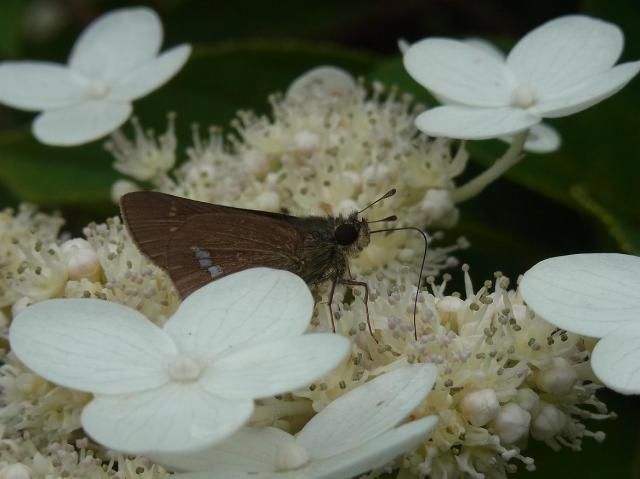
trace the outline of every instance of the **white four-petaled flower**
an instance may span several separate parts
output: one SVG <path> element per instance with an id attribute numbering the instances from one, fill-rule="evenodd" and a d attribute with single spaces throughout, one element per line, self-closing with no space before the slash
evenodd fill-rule
<path id="1" fill-rule="evenodd" d="M 630 394 L 640 394 L 640 257 L 610 253 L 595 254 L 580 254 L 550 258 L 539 263 L 526 272 L 520 284 L 521 296 L 537 314 L 552 324 L 568 331 L 595 338 L 601 338 L 595 346 L 591 359 L 591 364 L 595 374 L 605 385 L 621 393 Z"/>
<path id="2" fill-rule="evenodd" d="M 156 455 L 153 459 L 174 469 L 186 471 L 200 471 L 175 475 L 177 479 L 347 479 L 387 464 L 402 453 L 408 452 L 427 439 L 437 423 L 437 416 L 430 416 L 399 425 L 421 403 L 432 388 L 437 375 L 436 367 L 429 364 L 416 364 L 400 368 L 384 374 L 336 399 L 310 420 L 296 436 L 275 428 L 245 428 L 216 447 L 185 455 Z"/>
<path id="3" fill-rule="evenodd" d="M 334 334 L 303 334 L 308 326 L 314 303 L 306 284 L 297 276 L 285 271 L 257 268 L 233 274 L 211 283 L 190 295 L 162 328 L 157 327 L 138 312 L 120 304 L 95 299 L 55 299 L 29 306 L 14 319 L 10 329 L 10 345 L 17 357 L 39 375 L 62 386 L 93 393 L 95 397 L 83 410 L 81 419 L 85 432 L 109 449 L 138 454 L 185 451 L 206 447 L 231 435 L 247 422 L 254 409 L 254 398 L 268 397 L 305 386 L 337 366 L 349 351 L 349 340 Z"/>
<path id="4" fill-rule="evenodd" d="M 578 14 L 552 20 L 532 31 L 519 41 L 504 60 L 465 42 L 442 38 L 429 38 L 413 44 L 404 55 L 404 64 L 411 76 L 438 97 L 446 100 L 447 105 L 430 109 L 418 116 L 415 124 L 428 135 L 467 139 L 486 139 L 517 133 L 539 123 L 541 119 L 566 116 L 583 110 L 615 94 L 640 71 L 640 61 L 615 65 L 623 49 L 623 33 L 616 25 Z"/>
<path id="5" fill-rule="evenodd" d="M 106 14 L 91 23 L 81 35 L 73 48 L 67 65 L 44 62 L 14 61 L 0 63 L 0 102 L 19 109 L 42 112 L 33 122 L 33 134 L 43 143 L 55 145 L 73 145 L 85 143 L 102 137 L 118 128 L 130 116 L 132 109 L 131 102 L 149 93 L 169 80 L 185 63 L 191 51 L 190 45 L 179 45 L 159 55 L 163 35 L 161 23 L 156 13 L 150 9 L 142 7 L 120 9 Z"/>

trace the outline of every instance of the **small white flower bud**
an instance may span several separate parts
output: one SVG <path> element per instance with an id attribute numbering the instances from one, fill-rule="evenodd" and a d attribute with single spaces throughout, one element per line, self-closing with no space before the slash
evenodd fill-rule
<path id="1" fill-rule="evenodd" d="M 208 180 L 212 180 L 216 178 L 216 168 L 214 165 L 206 163 L 201 163 L 194 165 L 190 166 L 186 174 L 186 178 L 187 182 L 194 184 L 200 183 L 204 179 Z"/>
<path id="2" fill-rule="evenodd" d="M 522 408 L 530 412 L 534 412 L 538 407 L 540 403 L 540 398 L 536 392 L 529 388 L 522 388 L 517 390 L 516 401 Z"/>
<path id="3" fill-rule="evenodd" d="M 99 258 L 96 252 L 89 242 L 81 238 L 75 238 L 64 242 L 60 247 L 60 250 L 67 267 L 69 280 L 77 280 L 83 278 L 93 278 L 98 274 L 100 266 Z"/>
<path id="4" fill-rule="evenodd" d="M 17 463 L 6 466 L 0 470 L 0 479 L 31 479 L 31 469 L 25 465 L 21 463 Z"/>
<path id="5" fill-rule="evenodd" d="M 492 426 L 498 436 L 503 444 L 513 444 L 525 437 L 528 433 L 531 420 L 531 414 L 516 403 L 509 403 L 501 407 L 498 414 L 492 422 Z"/>
<path id="6" fill-rule="evenodd" d="M 578 378 L 578 374 L 576 372 L 564 358 L 553 358 L 551 367 L 539 372 L 536 378 L 537 385 L 543 390 L 554 395 L 563 396 L 571 392 Z"/>
<path id="7" fill-rule="evenodd" d="M 566 414 L 556 407 L 548 403 L 543 402 L 539 410 L 537 415 L 534 416 L 531 428 L 531 434 L 534 439 L 544 441 L 552 438 L 560 433 L 565 428 L 567 421 Z"/>
<path id="8" fill-rule="evenodd" d="M 461 410 L 464 416 L 475 426 L 483 426 L 487 424 L 496 417 L 500 409 L 500 405 L 495 392 L 493 389 L 483 389 L 474 391 L 466 395 L 462 401 Z"/>
<path id="9" fill-rule="evenodd" d="M 277 185 L 278 181 L 278 174 L 274 173 L 268 173 L 265 177 L 265 183 L 268 185 L 273 186 Z"/>
<path id="10" fill-rule="evenodd" d="M 339 202 L 335 208 L 335 211 L 337 214 L 348 215 L 360 209 L 359 205 L 354 201 L 350 199 L 346 199 Z"/>
<path id="11" fill-rule="evenodd" d="M 376 163 L 378 164 L 368 166 L 363 170 L 362 174 L 363 182 L 370 185 L 375 185 L 379 182 L 383 181 L 389 177 L 391 173 L 390 168 L 380 163 Z"/>
<path id="12" fill-rule="evenodd" d="M 248 172 L 254 175 L 259 176 L 265 175 L 268 169 L 269 162 L 266 154 L 260 151 L 256 150 L 248 150 L 243 156 L 243 162 Z"/>
<path id="13" fill-rule="evenodd" d="M 347 170 L 342 172 L 341 177 L 344 179 L 348 180 L 353 186 L 360 187 L 362 184 L 362 178 L 360 174 L 354 171 L 350 170 Z"/>
<path id="14" fill-rule="evenodd" d="M 307 152 L 311 151 L 315 149 L 319 146 L 319 139 L 318 135 L 310 131 L 301 131 L 294 136 L 293 141 L 293 145 L 295 150 L 307 151 Z"/>
<path id="15" fill-rule="evenodd" d="M 515 88 L 512 92 L 511 99 L 511 105 L 515 107 L 526 109 L 533 105 L 536 101 L 536 96 L 534 91 L 530 86 L 525 84 L 521 84 Z"/>
<path id="16" fill-rule="evenodd" d="M 292 442 L 280 445 L 278 447 L 276 455 L 276 470 L 283 472 L 297 469 L 307 464 L 310 459 L 308 452 L 305 448 L 292 441 Z"/>
<path id="17" fill-rule="evenodd" d="M 119 204 L 121 197 L 126 194 L 131 192 L 138 191 L 142 188 L 134 182 L 127 180 L 120 179 L 116 181 L 111 188 L 111 198 L 114 203 Z"/>
<path id="18" fill-rule="evenodd" d="M 464 301 L 460 298 L 452 296 L 446 296 L 442 298 L 437 300 L 436 304 L 436 308 L 445 320 L 450 320 L 454 319 L 464 306 Z"/>
<path id="19" fill-rule="evenodd" d="M 455 204 L 453 202 L 449 191 L 442 189 L 429 189 L 425 195 L 420 205 L 421 208 L 425 213 L 429 222 L 436 222 L 448 215 L 455 208 Z"/>
<path id="20" fill-rule="evenodd" d="M 256 209 L 275 212 L 279 211 L 281 205 L 280 198 L 278 194 L 272 191 L 264 191 L 257 196 L 254 201 Z"/>
<path id="21" fill-rule="evenodd" d="M 408 248 L 404 248 L 399 251 L 398 258 L 400 261 L 407 262 L 411 261 L 414 257 L 416 252 L 412 249 Z"/>
<path id="22" fill-rule="evenodd" d="M 38 475 L 43 476 L 53 473 L 54 467 L 52 462 L 50 458 L 44 456 L 38 452 L 34 456 L 32 462 L 32 468 Z"/>
<path id="23" fill-rule="evenodd" d="M 316 96 L 320 95 L 343 96 L 348 95 L 356 89 L 356 83 L 353 77 L 346 71 L 336 67 L 330 66 L 320 66 L 306 72 L 295 80 L 290 86 L 286 94 L 287 98 L 297 101 L 305 101 L 312 95 Z"/>

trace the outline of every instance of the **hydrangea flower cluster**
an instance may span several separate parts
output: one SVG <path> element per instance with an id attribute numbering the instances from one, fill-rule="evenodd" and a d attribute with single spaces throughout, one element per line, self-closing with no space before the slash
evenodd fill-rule
<path id="1" fill-rule="evenodd" d="M 376 236 L 350 267 L 351 274 L 369 285 L 368 319 L 359 289 L 339 288 L 327 307 L 328 285 L 319 285 L 311 294 L 301 279 L 285 271 L 254 268 L 211 282 L 181 302 L 167 274 L 139 253 L 119 218 L 86 226 L 83 239 L 61 236 L 62 219 L 26 207 L 0 212 L 0 308 L 2 323 L 2 362 L 0 369 L 0 477 L 39 478 L 62 476 L 162 479 L 172 471 L 182 477 L 345 478 L 365 473 L 374 478 L 396 469 L 400 477 L 461 478 L 503 478 L 520 467 L 534 471 L 536 462 L 523 451 L 531 440 L 579 451 L 584 439 L 604 440 L 603 432 L 589 430 L 583 421 L 614 417 L 595 395 L 600 387 L 589 362 L 593 352 L 595 373 L 607 384 L 635 391 L 634 368 L 605 372 L 618 359 L 610 344 L 631 330 L 624 352 L 635 348 L 636 326 L 614 328 L 595 313 L 590 324 L 604 336 L 600 344 L 583 335 L 594 331 L 556 318 L 577 305 L 540 287 L 553 273 L 538 267 L 526 274 L 521 290 L 499 273 L 476 289 L 464 265 L 464 292 L 448 292 L 451 277 L 442 271 L 458 263 L 453 254 L 467 242 L 429 248 L 426 262 L 427 288 L 421 288 L 418 265 L 425 244 L 405 231 Z M 457 203 L 471 197 L 520 159 L 529 131 L 542 118 L 584 109 L 618 90 L 639 70 L 638 62 L 613 67 L 623 45 L 618 29 L 597 20 L 574 16 L 550 22 L 521 40 L 506 60 L 459 42 L 432 38 L 412 45 L 404 54 L 408 71 L 449 104 L 425 111 L 405 95 L 376 83 L 370 87 L 335 67 L 319 67 L 298 78 L 284 95 L 272 95 L 270 117 L 240 111 L 228 138 L 215 128 L 203 139 L 196 128 L 187 159 L 179 165 L 172 114 L 167 132 L 158 139 L 134 121 L 135 140 L 114 132 L 108 147 L 116 159 L 114 168 L 131 178 L 112 185 L 114 199 L 146 182 L 159 191 L 218 204 L 295 214 L 337 215 L 361 210 L 394 186 L 399 194 L 367 211 L 372 220 L 397 214 L 399 226 L 426 226 L 437 241 L 435 228 L 452 226 L 458 221 Z M 146 9 L 123 9 L 95 22 L 80 39 L 68 66 L 49 71 L 73 79 L 59 102 L 27 103 L 17 80 L 34 65 L 0 65 L 0 87 L 7 86 L 6 103 L 46 110 L 33 126 L 36 136 L 48 142 L 68 144 L 95 139 L 123 122 L 130 112 L 130 101 L 160 85 L 176 72 L 188 56 L 189 47 L 179 47 L 157 57 L 162 31 L 154 14 Z M 464 139 L 513 135 L 511 148 L 487 172 L 463 186 L 455 185 L 468 159 L 463 143 L 418 134 L 418 130 Z M 89 51 L 111 38 L 116 46 L 145 30 L 146 48 L 123 63 L 92 65 Z M 579 54 L 556 82 L 545 82 L 553 39 L 563 39 L 560 59 L 570 58 L 585 41 L 595 49 L 598 61 L 584 73 Z M 73 131 L 86 109 L 105 108 L 108 122 Z M 471 59 L 468 74 L 480 83 L 472 91 L 457 62 Z M 560 267 L 558 284 L 564 284 L 567 272 Z M 331 335 L 330 307 L 337 322 Z M 525 56 L 541 59 L 529 68 Z M 537 314 L 522 300 L 529 297 Z"/>

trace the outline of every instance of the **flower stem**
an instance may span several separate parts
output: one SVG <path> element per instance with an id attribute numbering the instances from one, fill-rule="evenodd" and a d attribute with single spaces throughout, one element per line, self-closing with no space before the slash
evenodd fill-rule
<path id="1" fill-rule="evenodd" d="M 524 144 L 529 134 L 529 129 L 515 135 L 512 144 L 503 156 L 496 160 L 492 166 L 465 184 L 455 189 L 452 193 L 452 200 L 456 203 L 460 203 L 476 196 L 487 186 L 504 174 L 509 169 L 520 161 L 524 156 L 522 153 Z"/>

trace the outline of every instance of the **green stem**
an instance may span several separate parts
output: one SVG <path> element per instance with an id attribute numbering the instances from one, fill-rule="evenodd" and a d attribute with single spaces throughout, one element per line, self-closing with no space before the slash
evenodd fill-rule
<path id="1" fill-rule="evenodd" d="M 515 135 L 511 145 L 504 155 L 495 161 L 494 164 L 482 173 L 465 184 L 455 189 L 452 193 L 452 198 L 455 203 L 460 203 L 476 196 L 488 186 L 521 160 L 525 156 L 521 153 L 529 133 L 529 129 Z"/>

